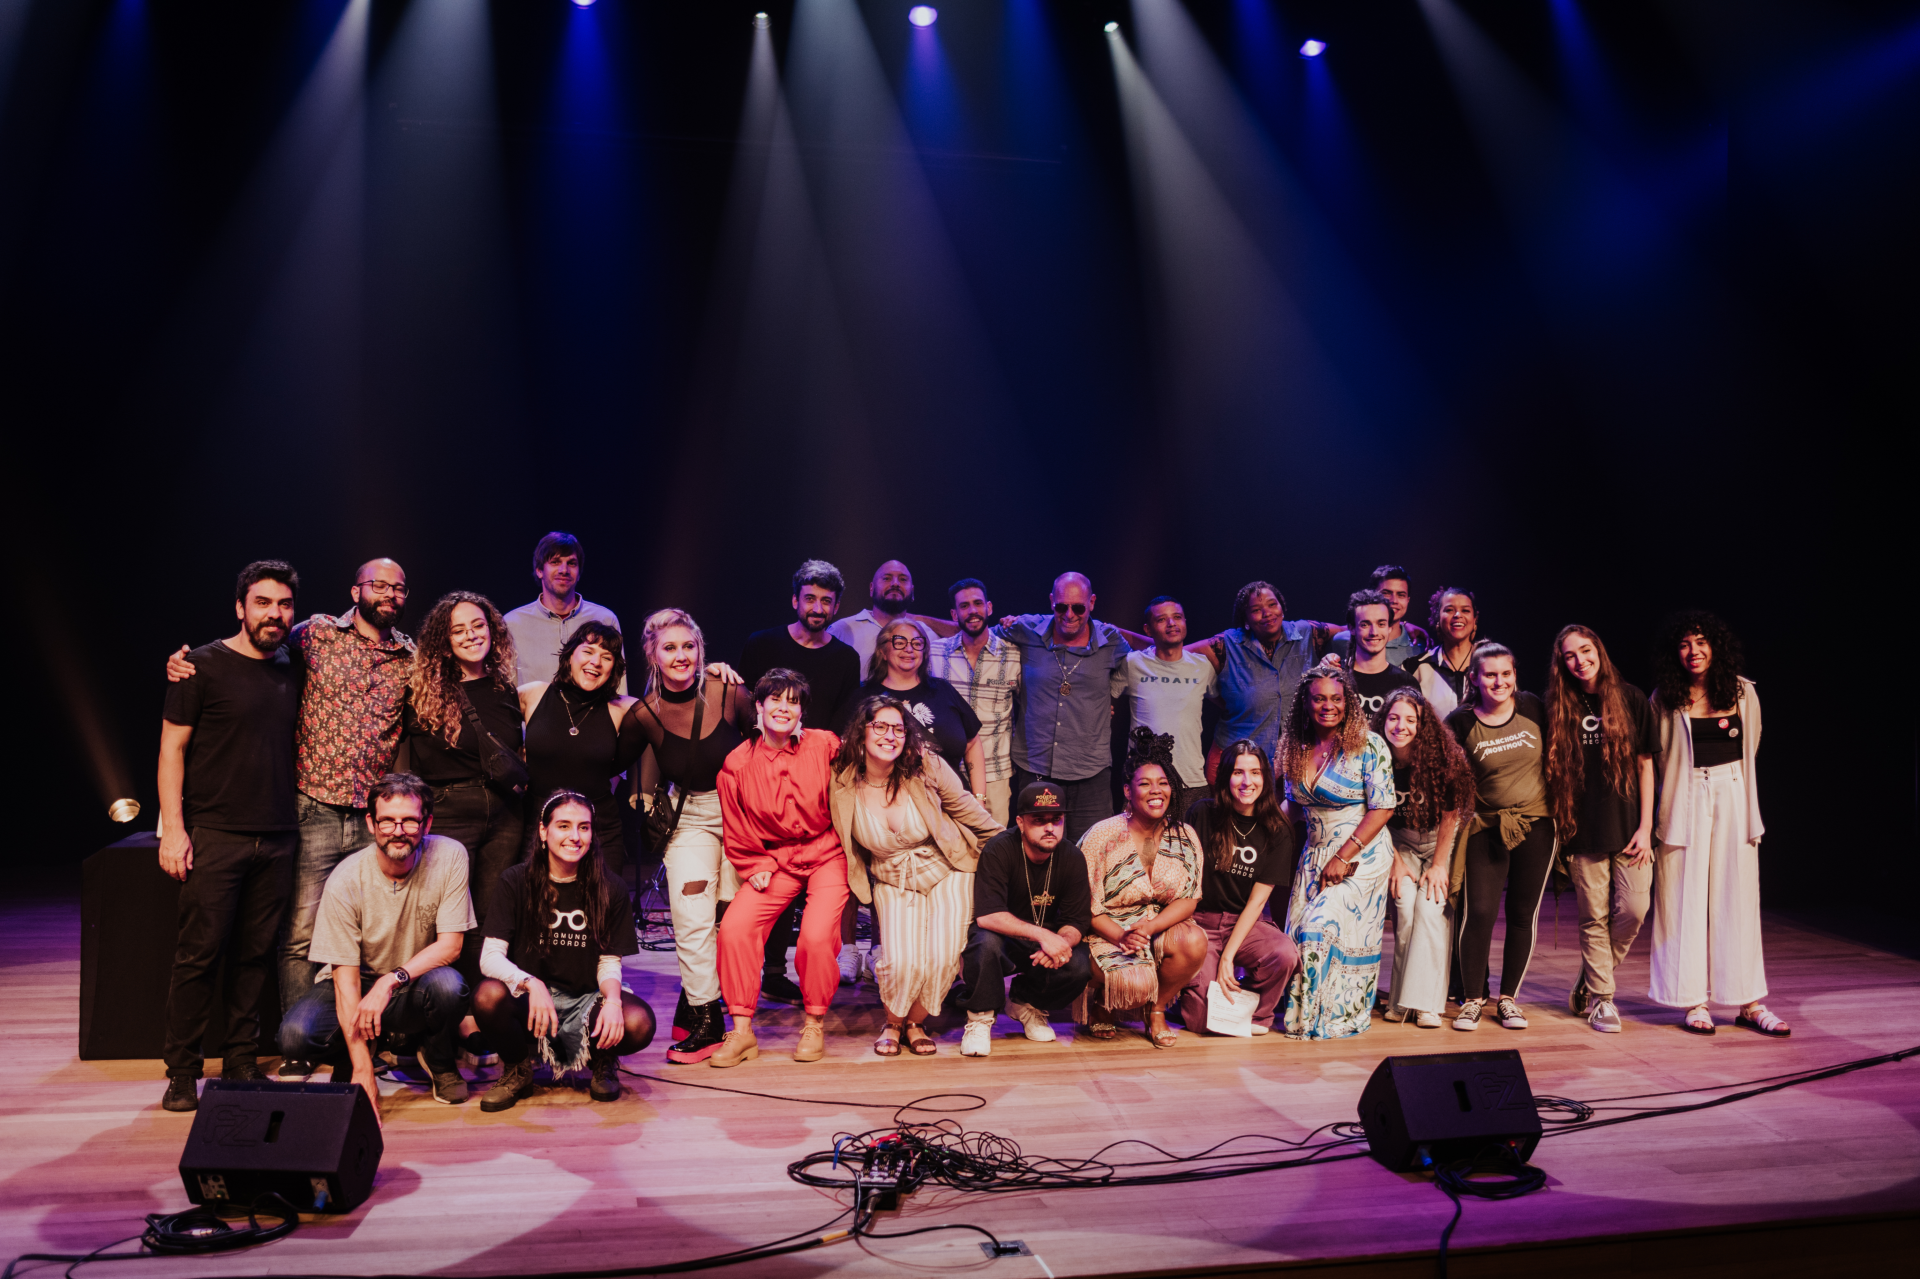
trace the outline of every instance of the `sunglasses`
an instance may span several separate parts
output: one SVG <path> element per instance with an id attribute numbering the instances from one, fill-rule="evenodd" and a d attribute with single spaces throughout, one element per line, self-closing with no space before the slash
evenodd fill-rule
<path id="1" fill-rule="evenodd" d="M 1087 605 L 1083 603 L 1067 603 L 1063 602 L 1053 604 L 1053 611 L 1058 615 L 1067 615 L 1080 616 L 1088 613 Z"/>

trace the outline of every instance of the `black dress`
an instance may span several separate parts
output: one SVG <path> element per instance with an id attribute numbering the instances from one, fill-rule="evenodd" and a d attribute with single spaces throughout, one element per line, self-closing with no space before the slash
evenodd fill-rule
<path id="1" fill-rule="evenodd" d="M 529 773 L 527 828 L 529 851 L 538 841 L 539 811 L 555 790 L 573 790 L 589 798 L 594 806 L 596 835 L 610 871 L 623 872 L 626 861 L 621 817 L 611 782 L 622 770 L 617 761 L 617 737 L 608 697 L 591 697 L 564 683 L 549 683 L 526 726 L 526 761 Z"/>

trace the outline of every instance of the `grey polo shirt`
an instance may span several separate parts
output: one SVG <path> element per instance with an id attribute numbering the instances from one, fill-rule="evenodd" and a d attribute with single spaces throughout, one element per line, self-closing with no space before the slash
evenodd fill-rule
<path id="1" fill-rule="evenodd" d="M 586 621 L 597 621 L 619 629 L 618 617 L 610 610 L 579 597 L 573 612 L 564 616 L 552 613 L 538 599 L 504 614 L 504 620 L 513 639 L 517 655 L 519 684 L 552 680 L 555 676 L 559 652 L 575 628 Z M 624 694 L 628 688 L 623 675 L 617 691 Z"/>
<path id="2" fill-rule="evenodd" d="M 1013 765 L 1027 772 L 1061 782 L 1084 781 L 1111 767 L 1112 699 L 1126 692 L 1125 658 L 1130 650 L 1127 641 L 1110 625 L 1090 620 L 1088 643 L 1076 648 L 1059 647 L 1050 640 L 1051 614 L 1009 616 L 995 630 L 1020 652 L 1021 686 L 1016 700 L 1011 752 Z"/>

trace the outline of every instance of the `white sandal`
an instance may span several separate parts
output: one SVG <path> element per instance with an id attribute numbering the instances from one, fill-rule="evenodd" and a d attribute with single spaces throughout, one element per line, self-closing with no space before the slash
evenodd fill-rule
<path id="1" fill-rule="evenodd" d="M 1750 1012 L 1744 1008 L 1736 1017 L 1735 1025 L 1749 1027 L 1765 1035 L 1776 1037 L 1785 1037 L 1791 1035 L 1791 1028 L 1785 1021 L 1774 1014 L 1764 1005 L 1754 1005 Z"/>
<path id="2" fill-rule="evenodd" d="M 1686 1013 L 1682 1024 L 1684 1029 L 1695 1034 L 1710 1035 L 1717 1033 L 1707 1005 L 1703 1004 L 1689 1009 Z"/>

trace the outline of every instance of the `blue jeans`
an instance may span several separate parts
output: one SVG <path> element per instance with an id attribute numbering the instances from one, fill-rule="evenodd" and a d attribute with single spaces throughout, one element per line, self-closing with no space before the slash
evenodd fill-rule
<path id="1" fill-rule="evenodd" d="M 282 932 L 280 992 L 283 1014 L 308 995 L 314 986 L 314 966 L 306 959 L 327 878 L 344 857 L 372 843 L 364 809 L 328 804 L 301 792 L 296 795 L 299 836 L 292 895 Z"/>
<path id="2" fill-rule="evenodd" d="M 404 1040 L 406 1047 L 420 1050 L 431 1070 L 439 1072 L 455 1070 L 456 1032 L 467 1010 L 469 990 L 456 969 L 442 967 L 428 971 L 393 992 L 381 1017 L 382 1039 L 389 1048 Z M 283 1014 L 280 1031 L 281 1053 L 285 1057 L 340 1066 L 349 1060 L 346 1039 L 340 1032 L 334 981 L 329 977 L 313 984 L 309 992 Z"/>

